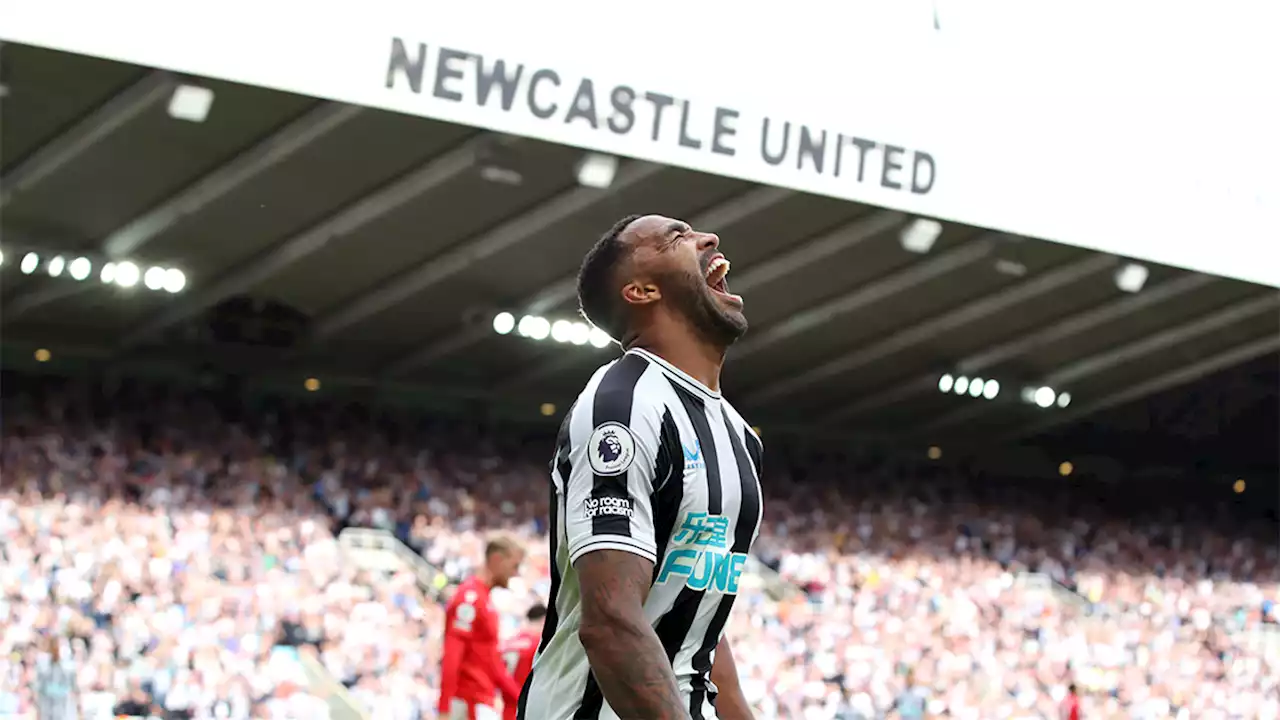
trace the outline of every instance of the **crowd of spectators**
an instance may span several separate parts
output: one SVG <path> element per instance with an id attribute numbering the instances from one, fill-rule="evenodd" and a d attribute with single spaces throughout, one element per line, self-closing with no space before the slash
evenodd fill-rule
<path id="1" fill-rule="evenodd" d="M 510 623 L 548 592 L 546 443 L 350 407 L 232 402 L 224 394 L 34 382 L 5 388 L 0 485 L 0 718 L 34 718 L 42 672 L 55 663 L 74 669 L 73 716 L 91 719 L 128 711 L 172 718 L 321 718 L 356 707 L 375 720 L 412 720 L 433 717 L 443 612 L 408 569 L 391 574 L 363 569 L 343 554 L 335 535 L 347 525 L 383 528 L 401 538 L 453 582 L 470 573 L 488 532 L 498 529 L 525 541 L 530 551 L 521 577 L 493 598 Z M 1280 586 L 1274 525 L 1258 534 L 1211 511 L 1197 517 L 1114 516 L 1114 508 L 1073 496 L 1069 486 L 1030 491 L 884 462 L 818 467 L 802 477 L 778 461 L 767 464 L 765 520 L 757 555 L 797 592 L 744 591 L 729 628 L 745 687 L 761 718 L 879 718 L 907 694 L 922 698 L 931 716 L 1001 720 L 1053 717 L 1069 683 L 1078 685 L 1085 718 L 1274 719 L 1280 716 L 1280 657 L 1267 653 Z"/>

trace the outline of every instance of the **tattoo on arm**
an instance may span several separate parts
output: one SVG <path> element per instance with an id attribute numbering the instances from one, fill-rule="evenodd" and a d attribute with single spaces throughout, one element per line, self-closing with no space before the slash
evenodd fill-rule
<path id="1" fill-rule="evenodd" d="M 628 720 L 685 720 L 690 716 L 678 690 L 677 682 L 663 647 L 645 616 L 643 606 L 652 582 L 653 563 L 632 553 L 612 550 L 601 550 L 582 555 L 575 564 L 580 583 L 582 601 L 582 621 L 580 637 L 588 656 L 591 668 L 605 698 L 619 716 Z"/>

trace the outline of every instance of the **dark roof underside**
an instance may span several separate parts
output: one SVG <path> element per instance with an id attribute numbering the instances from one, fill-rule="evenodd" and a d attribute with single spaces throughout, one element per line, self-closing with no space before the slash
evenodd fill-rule
<path id="1" fill-rule="evenodd" d="M 631 212 L 662 212 L 718 233 L 734 267 L 730 284 L 746 297 L 753 329 L 737 348 L 724 384 L 738 406 L 758 423 L 933 442 L 1044 436 L 1047 443 L 1079 429 L 1133 432 L 1134 403 L 1237 368 L 1255 368 L 1261 382 L 1218 381 L 1173 395 L 1242 415 L 1276 404 L 1274 374 L 1280 342 L 1280 294 L 1269 288 L 1156 266 L 1141 293 L 1122 293 L 1112 278 L 1122 259 L 1035 239 L 1011 237 L 949 222 L 928 254 L 906 252 L 898 232 L 913 219 L 878 208 L 626 160 L 608 191 L 579 187 L 574 172 L 582 151 L 421 119 L 212 80 L 199 81 L 216 93 L 212 112 L 202 124 L 175 120 L 165 109 L 180 78 L 145 68 L 7 43 L 3 48 L 3 127 L 0 131 L 3 333 L 9 359 L 36 346 L 123 363 L 140 358 L 211 364 L 280 377 L 321 376 L 456 392 L 536 407 L 542 400 L 567 404 L 591 370 L 615 352 L 493 334 L 489 323 L 498 309 L 574 319 L 573 277 L 585 247 L 618 217 Z M 188 288 L 175 295 L 19 272 L 17 258 L 28 251 L 176 266 L 187 272 Z M 208 340 L 209 311 L 230 298 L 241 296 L 288 305 L 306 318 L 292 347 L 268 351 Z M 945 372 L 998 379 L 1004 389 L 993 402 L 937 392 L 938 378 Z M 1182 409 L 1173 428 L 1148 423 L 1148 434 L 1216 436 L 1224 421 L 1214 412 Z M 1043 410 L 1020 400 L 1021 387 L 1043 384 L 1071 392 L 1071 405 Z"/>

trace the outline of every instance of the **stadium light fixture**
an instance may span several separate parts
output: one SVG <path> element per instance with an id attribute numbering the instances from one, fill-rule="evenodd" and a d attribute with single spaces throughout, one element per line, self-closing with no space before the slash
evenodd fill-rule
<path id="1" fill-rule="evenodd" d="M 1059 473 L 1063 478 L 1071 475 L 1074 469 L 1073 464 L 1069 461 L 1064 461 L 1058 466 Z"/>
<path id="2" fill-rule="evenodd" d="M 934 445 L 929 447 L 927 453 L 927 457 L 931 460 L 939 460 L 942 456 L 942 449 L 938 446 Z"/>
<path id="3" fill-rule="evenodd" d="M 50 256 L 42 257 L 42 250 L 19 250 L 9 247 L 10 258 L 16 252 L 20 254 L 19 270 L 27 276 L 41 271 L 51 278 L 68 278 L 77 282 L 87 281 L 98 270 L 100 280 L 104 284 L 130 288 L 141 283 L 148 289 L 154 291 L 166 291 L 174 295 L 184 290 L 188 279 L 180 269 L 160 266 L 150 266 L 144 274 L 136 262 L 125 260 L 108 261 L 95 255 L 51 252 Z M 0 252 L 0 264 L 5 255 Z"/>
<path id="4" fill-rule="evenodd" d="M 1067 408 L 1071 401 L 1071 394 L 1066 392 L 1062 392 L 1058 394 L 1056 402 L 1059 408 Z"/>
<path id="5" fill-rule="evenodd" d="M 549 417 L 555 414 L 556 410 L 555 404 L 549 402 L 541 403 L 540 410 L 540 414 L 545 417 Z"/>
<path id="6" fill-rule="evenodd" d="M 186 282 L 185 273 L 178 269 L 174 268 L 170 268 L 165 271 L 163 286 L 164 290 L 172 294 L 176 294 L 180 292 L 185 288 Z"/>
<path id="7" fill-rule="evenodd" d="M 1233 490 L 1236 494 L 1240 494 L 1244 492 L 1246 488 L 1246 482 L 1242 479 L 1237 479 L 1233 485 Z"/>
<path id="8" fill-rule="evenodd" d="M 520 169 L 522 164 L 518 152 L 511 145 L 513 137 L 494 135 L 478 147 L 475 161 L 481 178 L 492 183 L 517 187 L 523 183 L 524 177 Z"/>
<path id="9" fill-rule="evenodd" d="M 616 175 L 619 163 L 616 156 L 597 153 L 586 153 L 577 165 L 576 172 L 578 183 L 585 187 L 600 189 L 606 189 L 610 187 Z"/>
<path id="10" fill-rule="evenodd" d="M 480 168 L 480 174 L 483 179 L 491 183 L 513 186 L 520 186 L 523 182 L 523 176 L 517 171 L 513 169 L 494 165 L 486 165 Z"/>
<path id="11" fill-rule="evenodd" d="M 1005 259 L 998 259 L 994 264 L 996 271 L 1002 274 L 1014 277 L 1021 277 L 1025 275 L 1027 271 L 1025 264 L 1013 260 Z"/>
<path id="12" fill-rule="evenodd" d="M 4 262 L 4 254 L 2 250 L 0 250 L 0 266 L 2 266 Z"/>
<path id="13" fill-rule="evenodd" d="M 551 326 L 551 337 L 555 342 L 566 343 L 570 341 L 572 333 L 572 323 L 566 320 L 561 319 L 554 322 Z"/>
<path id="14" fill-rule="evenodd" d="M 534 316 L 529 335 L 533 340 L 544 340 L 550 335 L 550 322 L 545 318 L 538 316 Z"/>
<path id="15" fill-rule="evenodd" d="M 938 390 L 942 393 L 953 393 L 958 396 L 968 396 L 974 398 L 982 398 L 988 400 L 993 400 L 999 395 L 1001 388 L 1000 382 L 994 379 L 987 379 L 979 377 L 954 376 L 948 372 L 939 377 L 938 384 Z M 1024 393 L 1024 398 L 1028 402 L 1032 402 L 1031 389 L 1027 389 Z"/>
<path id="16" fill-rule="evenodd" d="M 1057 396 L 1054 390 L 1047 386 L 1043 386 L 1036 389 L 1033 394 L 1032 398 L 1035 404 L 1041 408 L 1050 408 L 1054 403 Z"/>
<path id="17" fill-rule="evenodd" d="M 1131 293 L 1137 293 L 1142 289 L 1149 276 L 1149 271 L 1146 266 L 1136 263 L 1127 263 L 1117 270 L 1114 277 L 1117 288 L 1124 292 Z"/>
<path id="18" fill-rule="evenodd" d="M 544 340 L 551 334 L 551 324 L 546 318 L 539 316 L 526 315 L 522 318 L 517 326 L 517 330 L 520 335 L 535 340 Z"/>
<path id="19" fill-rule="evenodd" d="M 137 265 L 130 261 L 124 261 L 117 264 L 115 270 L 115 284 L 122 288 L 128 289 L 134 287 L 140 279 L 141 273 Z"/>
<path id="20" fill-rule="evenodd" d="M 525 315 L 517 321 L 514 315 L 506 311 L 495 314 L 493 321 L 493 330 L 500 335 L 506 335 L 514 332 L 520 336 L 534 340 L 543 340 L 549 338 L 557 343 L 584 346 L 590 345 L 599 349 L 607 348 L 614 341 L 607 333 L 582 321 L 565 318 L 552 320 L 541 316 Z"/>
<path id="21" fill-rule="evenodd" d="M 591 345 L 599 349 L 603 349 L 612 343 L 613 339 L 602 330 L 592 327 L 589 332 L 589 341 Z"/>
<path id="22" fill-rule="evenodd" d="M 168 105 L 168 113 L 173 118 L 190 122 L 202 123 L 206 120 L 214 100 L 214 93 L 212 89 L 200 86 L 188 84 L 181 84 L 174 90 Z"/>
<path id="23" fill-rule="evenodd" d="M 319 390 L 321 386 L 319 379 L 314 377 L 309 377 L 304 382 L 304 389 L 309 392 L 315 392 Z"/>
<path id="24" fill-rule="evenodd" d="M 926 254 L 931 250 L 943 229 L 940 222 L 930 219 L 918 218 L 903 228 L 900 234 L 900 241 L 903 248 L 908 251 L 919 254 Z"/>
<path id="25" fill-rule="evenodd" d="M 68 270 L 71 277 L 77 281 L 83 281 L 87 279 L 92 272 L 92 263 L 87 257 L 79 257 L 70 262 Z"/>
<path id="26" fill-rule="evenodd" d="M 42 363 L 48 362 L 51 358 L 51 352 L 45 348 L 39 348 L 34 353 L 34 358 L 37 362 Z"/>
<path id="27" fill-rule="evenodd" d="M 506 311 L 495 314 L 492 325 L 495 332 L 500 335 L 507 335 L 515 328 L 516 322 L 514 315 Z"/>
<path id="28" fill-rule="evenodd" d="M 166 271 L 165 268 L 154 266 L 146 270 L 143 276 L 143 282 L 146 288 L 155 291 L 163 289 Z"/>

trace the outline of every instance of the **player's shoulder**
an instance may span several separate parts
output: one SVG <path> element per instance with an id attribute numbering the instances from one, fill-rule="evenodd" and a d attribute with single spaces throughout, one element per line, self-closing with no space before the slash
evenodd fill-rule
<path id="1" fill-rule="evenodd" d="M 597 368 L 580 394 L 574 406 L 575 411 L 595 414 L 596 408 L 612 406 L 629 408 L 633 414 L 661 410 L 666 407 L 668 399 L 660 370 L 654 368 L 650 359 L 644 354 L 634 351 L 629 351 L 618 358 Z"/>
<path id="2" fill-rule="evenodd" d="M 489 594 L 489 587 L 474 575 L 464 580 L 457 586 L 452 599 L 452 604 L 474 603 L 479 600 L 486 598 Z"/>
<path id="3" fill-rule="evenodd" d="M 619 357 L 598 367 L 584 388 L 583 395 L 634 394 L 637 389 L 646 389 L 654 380 L 651 361 L 646 354 L 629 350 Z"/>

